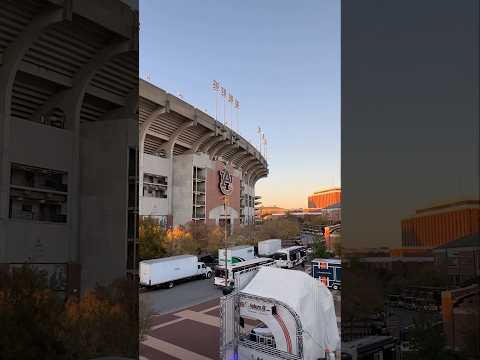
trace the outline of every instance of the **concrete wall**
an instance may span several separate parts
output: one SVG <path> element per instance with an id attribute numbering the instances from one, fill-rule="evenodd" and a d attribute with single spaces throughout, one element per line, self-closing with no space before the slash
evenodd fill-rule
<path id="1" fill-rule="evenodd" d="M 126 271 L 127 226 L 128 160 L 129 131 L 135 131 L 129 128 L 127 120 L 113 120 L 104 122 L 86 123 L 82 124 L 81 135 L 81 213 L 89 216 L 81 216 L 80 233 L 80 260 L 82 264 L 82 289 L 93 286 L 97 283 L 107 283 L 116 278 L 125 277 Z"/>
<path id="2" fill-rule="evenodd" d="M 219 205 L 208 212 L 207 223 L 212 224 L 219 225 L 219 220 L 224 218 L 225 211 L 223 205 Z M 228 205 L 226 209 L 227 215 L 231 222 L 231 234 L 239 225 L 239 212 L 234 208 Z"/>
<path id="3" fill-rule="evenodd" d="M 173 179 L 169 179 L 169 185 L 173 187 L 173 199 L 171 199 L 173 208 L 173 226 L 182 225 L 191 221 L 192 219 L 192 194 L 193 182 L 192 178 L 193 174 L 193 154 L 185 154 L 183 155 L 175 156 L 173 160 Z"/>
<path id="4" fill-rule="evenodd" d="M 71 225 L 71 219 L 77 214 L 70 209 L 67 215 L 67 223 L 60 224 L 16 219 L 4 219 L 0 224 L 0 262 L 21 262 L 25 261 L 48 262 L 67 262 L 73 260 L 69 250 L 74 246 Z M 64 171 L 71 174 L 72 166 L 73 135 L 69 131 L 46 126 L 32 122 L 13 118 L 12 122 L 11 135 L 13 139 L 36 139 L 35 143 L 26 141 L 14 141 L 10 143 L 9 163 L 17 163 Z M 6 203 L 1 205 L 8 207 L 9 198 L 5 198 Z M 69 192 L 73 191 L 69 187 Z"/>
<path id="5" fill-rule="evenodd" d="M 243 210 L 245 223 L 248 223 L 248 218 L 250 218 L 250 223 L 254 223 L 255 212 L 255 208 L 250 206 L 245 206 Z M 253 197 L 255 197 L 255 191 L 254 187 L 249 185 L 246 183 L 244 183 L 244 192 L 243 190 L 244 195 L 249 195 Z M 248 205 L 246 201 L 245 203 L 247 205 Z"/>
<path id="6" fill-rule="evenodd" d="M 148 154 L 143 154 L 143 172 L 141 170 L 139 176 L 143 178 L 144 173 L 148 173 L 156 175 L 167 176 L 168 186 L 171 186 L 170 175 L 170 161 L 171 160 Z M 139 203 L 139 215 L 169 215 L 169 203 L 168 199 L 140 196 Z M 141 187 L 139 191 L 142 195 L 143 187 L 143 182 L 139 182 Z"/>

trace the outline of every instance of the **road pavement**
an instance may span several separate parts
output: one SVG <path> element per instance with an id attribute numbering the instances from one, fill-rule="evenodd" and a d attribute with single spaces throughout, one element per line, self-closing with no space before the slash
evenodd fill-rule
<path id="1" fill-rule="evenodd" d="M 190 280 L 176 285 L 171 289 L 165 288 L 166 289 L 147 290 L 140 293 L 140 297 L 150 305 L 155 313 L 162 314 L 171 312 L 208 301 L 213 299 L 217 299 L 222 295 L 222 291 L 214 286 L 214 281 L 213 278 L 210 279 Z"/>

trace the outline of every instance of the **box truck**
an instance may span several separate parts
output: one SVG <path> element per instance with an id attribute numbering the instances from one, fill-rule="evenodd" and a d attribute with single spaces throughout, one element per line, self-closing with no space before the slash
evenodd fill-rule
<path id="1" fill-rule="evenodd" d="M 184 279 L 195 278 L 211 278 L 213 273 L 211 268 L 207 266 L 203 263 L 198 261 L 198 257 L 191 255 L 182 255 L 177 256 L 141 261 L 139 264 L 140 284 L 147 287 L 163 285 L 167 285 L 169 288 L 173 287 L 176 281 Z"/>
<path id="2" fill-rule="evenodd" d="M 249 260 L 255 259 L 254 247 L 249 245 L 242 245 L 233 247 L 227 249 L 227 264 L 233 264 L 244 261 Z M 218 249 L 218 261 L 219 265 L 224 265 L 225 261 L 225 249 Z"/>
<path id="3" fill-rule="evenodd" d="M 259 256 L 264 257 L 269 257 L 273 255 L 273 254 L 281 249 L 282 243 L 281 239 L 267 239 L 269 240 L 260 241 L 258 244 L 258 252 Z"/>

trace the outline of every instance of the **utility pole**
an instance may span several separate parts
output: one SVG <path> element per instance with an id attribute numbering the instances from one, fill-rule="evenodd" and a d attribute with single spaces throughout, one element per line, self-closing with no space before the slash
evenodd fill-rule
<path id="1" fill-rule="evenodd" d="M 229 286 L 228 285 L 228 248 L 227 219 L 228 221 L 227 205 L 229 205 L 229 197 L 232 191 L 232 181 L 231 176 L 228 171 L 228 162 L 223 159 L 219 160 L 224 164 L 224 169 L 220 173 L 221 178 L 220 181 L 220 189 L 223 194 L 224 219 L 224 247 L 225 255 L 224 253 L 225 265 L 225 273 L 224 271 L 225 287 Z"/>
<path id="2" fill-rule="evenodd" d="M 225 287 L 227 287 L 228 281 L 228 256 L 227 252 L 228 252 L 227 231 L 227 204 L 228 200 L 227 195 L 224 195 L 224 246 L 225 270 L 224 274 L 225 282 Z"/>

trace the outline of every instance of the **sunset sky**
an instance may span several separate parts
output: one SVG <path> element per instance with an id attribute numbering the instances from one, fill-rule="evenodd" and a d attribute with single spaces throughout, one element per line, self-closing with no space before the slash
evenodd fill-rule
<path id="1" fill-rule="evenodd" d="M 215 116 L 215 96 L 211 88 L 212 79 L 220 81 L 240 102 L 239 133 L 258 147 L 260 141 L 256 130 L 259 125 L 267 136 L 270 175 L 257 183 L 256 192 L 263 197 L 263 205 L 277 205 L 283 207 L 307 207 L 307 197 L 310 193 L 329 187 L 340 185 L 340 2 L 300 0 L 295 2 L 279 0 L 261 0 L 228 1 L 212 0 L 197 1 L 185 0 L 170 1 L 140 0 L 140 75 L 159 87 L 175 95 L 181 94 L 186 101 Z M 235 121 L 232 128 L 238 129 Z"/>

